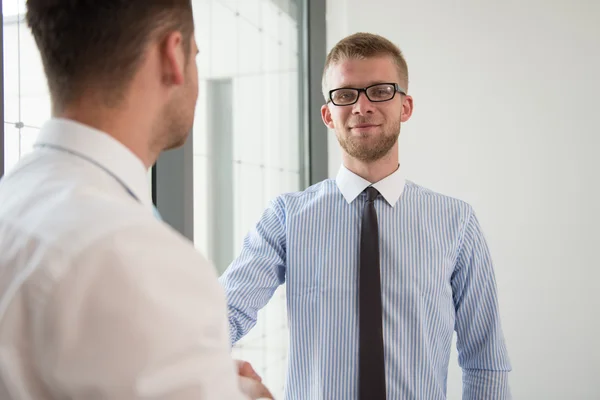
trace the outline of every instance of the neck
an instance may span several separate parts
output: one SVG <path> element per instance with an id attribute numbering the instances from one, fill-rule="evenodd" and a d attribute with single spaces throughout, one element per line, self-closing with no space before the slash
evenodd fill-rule
<path id="1" fill-rule="evenodd" d="M 395 172 L 398 168 L 399 162 L 398 149 L 397 144 L 384 157 L 372 162 L 367 162 L 355 159 L 344 152 L 342 156 L 342 160 L 344 165 L 347 169 L 371 183 L 375 183 L 385 178 Z"/>
<path id="2" fill-rule="evenodd" d="M 78 105 L 64 108 L 61 112 L 55 113 L 55 117 L 69 119 L 101 131 L 112 137 L 126 147 L 143 162 L 146 168 L 150 168 L 156 161 L 160 153 L 160 148 L 156 145 L 152 139 L 152 128 L 148 122 L 148 118 L 140 118 L 133 112 L 126 107 L 120 108 L 109 109 L 105 107 L 96 105 L 90 106 Z"/>

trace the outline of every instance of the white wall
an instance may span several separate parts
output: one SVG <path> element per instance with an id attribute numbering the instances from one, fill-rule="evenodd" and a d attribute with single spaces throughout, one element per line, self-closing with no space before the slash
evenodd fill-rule
<path id="1" fill-rule="evenodd" d="M 557 0 L 547 1 L 433 0 L 419 1 L 393 0 L 327 0 L 328 48 L 344 36 L 361 30 L 379 33 L 396 42 L 406 54 L 411 78 L 410 91 L 416 102 L 412 119 L 401 128 L 401 162 L 411 180 L 437 191 L 467 200 L 474 206 L 484 228 L 495 260 L 503 324 L 512 363 L 511 384 L 515 399 L 600 399 L 600 160 L 600 2 L 595 0 Z M 461 399 L 460 372 L 453 357 L 449 378 L 448 399 Z M 341 161 L 334 135 L 330 134 L 330 176 L 334 176 Z"/>

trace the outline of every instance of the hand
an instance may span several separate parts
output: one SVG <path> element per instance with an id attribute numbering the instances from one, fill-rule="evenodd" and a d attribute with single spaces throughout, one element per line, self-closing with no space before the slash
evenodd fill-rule
<path id="1" fill-rule="evenodd" d="M 262 379 L 254 369 L 250 363 L 245 361 L 239 360 L 235 360 L 238 371 L 238 375 L 241 377 L 245 377 L 250 378 L 259 382 L 262 382 Z"/>
<path id="2" fill-rule="evenodd" d="M 249 397 L 250 400 L 255 400 L 264 399 L 273 400 L 274 398 L 267 388 L 260 382 L 256 380 L 243 376 L 239 376 L 238 380 L 240 389 L 241 389 L 242 393 Z"/>
<path id="3" fill-rule="evenodd" d="M 269 391 L 262 383 L 262 379 L 253 368 L 250 363 L 236 359 L 236 364 L 238 371 L 239 386 L 243 393 L 248 396 L 251 400 L 266 399 L 273 399 L 273 395 Z"/>

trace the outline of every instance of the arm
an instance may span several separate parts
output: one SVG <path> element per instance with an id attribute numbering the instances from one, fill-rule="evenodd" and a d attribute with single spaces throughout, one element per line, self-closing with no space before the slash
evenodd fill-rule
<path id="1" fill-rule="evenodd" d="M 249 232 L 244 241 L 240 256 L 233 262 L 220 278 L 221 283 L 225 290 L 228 304 L 230 339 L 233 345 L 244 336 L 256 323 L 258 311 L 263 308 L 272 297 L 277 288 L 285 282 L 286 254 L 285 213 L 281 200 L 277 199 L 271 203 L 253 230 Z"/>
<path id="2" fill-rule="evenodd" d="M 488 247 L 476 217 L 470 209 L 455 271 L 452 277 L 453 296 L 456 312 L 456 323 L 458 360 L 463 372 L 463 400 L 485 399 L 490 400 L 502 400 L 511 398 L 508 382 L 508 373 L 511 369 L 501 327 L 494 271 Z"/>
<path id="3" fill-rule="evenodd" d="M 96 242 L 78 256 L 44 301 L 45 305 L 34 326 L 35 360 L 39 374 L 53 397 L 75 399 L 142 399 L 165 400 L 231 399 L 240 400 L 244 398 L 238 388 L 238 380 L 227 337 L 225 300 L 214 270 L 190 245 L 156 222 L 152 221 L 135 227 L 126 228 Z"/>

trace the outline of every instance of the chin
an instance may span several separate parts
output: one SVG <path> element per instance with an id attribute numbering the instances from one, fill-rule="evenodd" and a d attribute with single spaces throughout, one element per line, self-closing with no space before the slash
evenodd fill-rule
<path id="1" fill-rule="evenodd" d="M 355 147 L 360 148 L 369 148 L 375 146 L 382 140 L 382 136 L 378 134 L 370 133 L 361 133 L 357 134 L 354 134 L 348 137 L 346 141 Z"/>
<path id="2" fill-rule="evenodd" d="M 169 142 L 165 148 L 165 150 L 169 150 L 174 149 L 181 147 L 186 143 L 189 133 L 189 132 L 184 135 L 179 137 L 175 137 L 171 139 L 173 140 Z"/>
<path id="3" fill-rule="evenodd" d="M 180 147 L 184 145 L 192 129 L 187 130 L 177 129 L 171 129 L 169 134 L 166 138 L 165 144 L 163 150 L 169 150 L 174 149 Z M 177 132 L 176 134 L 173 132 Z"/>

